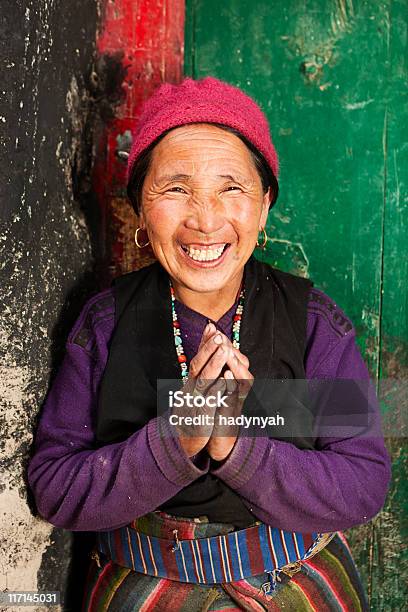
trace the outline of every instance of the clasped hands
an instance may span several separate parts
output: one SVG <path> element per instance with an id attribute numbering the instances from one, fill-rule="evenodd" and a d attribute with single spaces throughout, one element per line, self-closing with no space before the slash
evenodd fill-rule
<path id="1" fill-rule="evenodd" d="M 211 396 L 224 397 L 219 407 L 214 407 L 212 401 L 199 406 L 174 410 L 178 415 L 201 416 L 200 425 L 177 425 L 178 434 L 181 445 L 189 457 L 194 456 L 205 447 L 211 458 L 217 461 L 222 461 L 229 455 L 236 441 L 239 428 L 233 425 L 223 425 L 219 423 L 219 417 L 235 417 L 240 414 L 246 397 L 252 385 L 253 377 L 249 370 L 249 361 L 247 357 L 232 345 L 231 341 L 224 334 L 217 330 L 214 324 L 208 323 L 203 333 L 197 353 L 190 363 L 189 377 L 182 389 L 184 396 L 189 395 L 194 397 L 201 396 L 206 400 Z"/>

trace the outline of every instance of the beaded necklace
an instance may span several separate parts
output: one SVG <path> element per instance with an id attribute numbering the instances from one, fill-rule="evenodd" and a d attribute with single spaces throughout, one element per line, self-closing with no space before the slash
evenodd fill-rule
<path id="1" fill-rule="evenodd" d="M 175 296 L 174 289 L 170 279 L 171 304 L 174 340 L 178 361 L 180 365 L 182 380 L 183 384 L 185 384 L 188 378 L 188 372 L 187 359 L 183 347 L 180 326 L 177 316 L 175 305 Z M 233 318 L 232 333 L 232 343 L 235 348 L 239 349 L 240 345 L 240 328 L 243 311 L 245 290 L 243 289 L 240 291 L 238 304 Z"/>

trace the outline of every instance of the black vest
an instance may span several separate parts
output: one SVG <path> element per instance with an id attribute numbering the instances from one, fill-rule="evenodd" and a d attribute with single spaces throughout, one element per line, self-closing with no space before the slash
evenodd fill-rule
<path id="1" fill-rule="evenodd" d="M 168 276 L 160 264 L 157 262 L 142 269 L 120 277 L 114 281 L 115 308 L 115 327 L 110 343 L 108 360 L 99 391 L 99 403 L 96 421 L 96 439 L 100 446 L 124 440 L 157 415 L 157 379 L 180 379 L 180 369 L 174 345 Z M 244 269 L 245 302 L 240 335 L 240 349 L 249 359 L 251 372 L 256 380 L 285 379 L 305 379 L 304 360 L 308 295 L 312 282 L 277 270 L 251 256 Z M 159 508 L 173 515 L 191 517 L 206 515 L 210 521 L 232 523 L 241 529 L 257 520 L 237 494 L 221 481 L 208 473 L 183 489 Z M 293 436 L 289 441 L 301 448 L 313 448 L 312 436 Z"/>

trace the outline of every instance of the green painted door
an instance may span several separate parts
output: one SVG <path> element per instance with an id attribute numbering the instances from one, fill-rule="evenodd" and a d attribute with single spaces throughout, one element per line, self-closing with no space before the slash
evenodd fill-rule
<path id="1" fill-rule="evenodd" d="M 196 78 L 213 75 L 243 88 L 258 101 L 268 116 L 281 163 L 280 196 L 275 210 L 270 214 L 267 229 L 269 240 L 264 257 L 274 265 L 298 274 L 309 276 L 345 310 L 356 326 L 361 347 L 372 374 L 377 379 L 392 377 L 398 379 L 383 405 L 387 417 L 394 423 L 403 424 L 402 382 L 408 373 L 408 307 L 407 290 L 408 268 L 408 206 L 406 186 L 408 177 L 407 62 L 407 4 L 405 0 L 372 1 L 350 0 L 288 0 L 284 2 L 233 0 L 187 0 L 185 73 Z M 406 527 L 403 522 L 404 498 L 406 491 L 406 457 L 401 439 L 389 439 L 389 447 L 394 457 L 394 482 L 385 509 L 374 521 L 351 532 L 353 550 L 367 586 L 373 610 L 403 610 L 408 599 L 401 568 Z"/>

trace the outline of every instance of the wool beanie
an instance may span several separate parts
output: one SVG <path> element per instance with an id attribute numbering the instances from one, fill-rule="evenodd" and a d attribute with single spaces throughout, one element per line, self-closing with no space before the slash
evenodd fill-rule
<path id="1" fill-rule="evenodd" d="M 132 146 L 129 154 L 127 170 L 127 177 L 129 181 L 133 166 L 139 155 L 164 132 L 169 129 L 193 123 L 216 123 L 226 125 L 237 130 L 262 153 L 276 178 L 279 170 L 278 157 L 270 136 L 269 126 L 266 117 L 254 100 L 239 89 L 231 85 L 212 77 L 207 77 L 199 80 L 186 78 L 179 84 L 175 85 L 167 83 L 161 85 L 145 103 L 139 120 L 133 136 Z"/>

